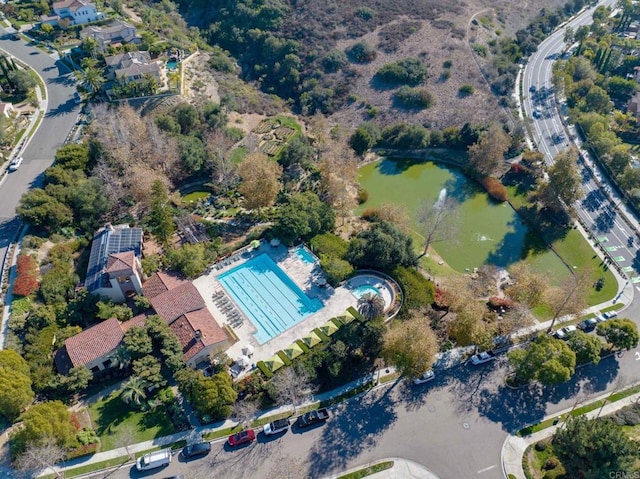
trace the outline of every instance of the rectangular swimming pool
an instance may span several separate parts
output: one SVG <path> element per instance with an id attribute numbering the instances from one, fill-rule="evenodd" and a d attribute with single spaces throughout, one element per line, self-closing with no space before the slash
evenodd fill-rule
<path id="1" fill-rule="evenodd" d="M 217 277 L 224 288 L 256 328 L 255 338 L 260 344 L 264 344 L 323 307 L 322 302 L 316 298 L 309 298 L 279 267 L 268 254 L 262 254 Z"/>

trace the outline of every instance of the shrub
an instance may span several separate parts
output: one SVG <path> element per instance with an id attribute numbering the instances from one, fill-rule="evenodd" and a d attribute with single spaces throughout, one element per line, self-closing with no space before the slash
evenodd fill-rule
<path id="1" fill-rule="evenodd" d="M 377 208 L 367 208 L 362 212 L 361 217 L 362 219 L 373 222 L 378 220 L 380 216 L 380 210 Z"/>
<path id="2" fill-rule="evenodd" d="M 541 452 L 546 450 L 548 446 L 548 441 L 546 440 L 541 440 L 537 442 L 536 441 L 535 447 L 536 451 Z"/>
<path id="3" fill-rule="evenodd" d="M 360 187 L 358 190 L 358 203 L 361 204 L 366 203 L 364 202 L 368 201 L 369 197 L 368 191 L 364 188 Z"/>
<path id="4" fill-rule="evenodd" d="M 356 15 L 365 20 L 369 20 L 375 17 L 376 13 L 375 10 L 371 9 L 370 7 L 362 6 L 363 7 L 359 7 L 356 11 Z"/>
<path id="5" fill-rule="evenodd" d="M 545 462 L 543 468 L 545 470 L 551 470 L 557 468 L 559 465 L 559 460 L 555 457 L 549 457 Z"/>
<path id="6" fill-rule="evenodd" d="M 292 363 L 288 356 L 281 350 L 280 350 L 276 353 L 280 359 L 284 362 L 285 366 L 289 366 Z"/>
<path id="7" fill-rule="evenodd" d="M 378 71 L 375 76 L 382 82 L 390 84 L 396 84 L 417 85 L 423 82 L 426 78 L 427 72 L 425 67 L 419 59 L 415 58 L 405 58 L 394 62 L 383 65 Z"/>
<path id="8" fill-rule="evenodd" d="M 451 60 L 447 60 L 443 62 L 443 68 L 448 69 L 452 67 L 452 62 Z"/>
<path id="9" fill-rule="evenodd" d="M 357 154 L 361 155 L 376 144 L 380 138 L 380 130 L 378 126 L 370 122 L 365 122 L 358 126 L 358 127 L 350 138 L 350 145 Z"/>
<path id="10" fill-rule="evenodd" d="M 478 180 L 482 185 L 490 196 L 495 199 L 502 202 L 507 201 L 508 197 L 508 193 L 506 187 L 501 183 L 499 179 L 492 177 L 485 177 Z"/>
<path id="11" fill-rule="evenodd" d="M 26 255 L 20 255 L 17 260 L 17 274 L 13 290 L 13 294 L 20 296 L 28 296 L 38 290 L 37 271 L 37 262 L 33 257 Z"/>
<path id="12" fill-rule="evenodd" d="M 338 50 L 332 50 L 326 55 L 322 61 L 323 67 L 327 73 L 337 72 L 343 68 L 348 63 L 348 59 L 346 54 L 342 51 Z"/>
<path id="13" fill-rule="evenodd" d="M 474 88 L 472 85 L 466 84 L 462 85 L 459 89 L 459 96 L 462 97 L 466 97 L 472 95 L 474 92 Z"/>
<path id="14" fill-rule="evenodd" d="M 259 361 L 256 365 L 256 366 L 262 373 L 267 379 L 269 379 L 274 376 L 273 375 L 273 374 L 263 361 Z"/>
<path id="15" fill-rule="evenodd" d="M 379 145 L 395 148 L 408 149 L 420 149 L 428 147 L 430 143 L 430 134 L 428 129 L 418 124 L 399 123 L 383 128 Z"/>
<path id="16" fill-rule="evenodd" d="M 374 118 L 379 115 L 379 110 L 378 108 L 374 106 L 370 106 L 367 110 L 367 115 L 370 119 Z"/>
<path id="17" fill-rule="evenodd" d="M 298 339 L 295 342 L 302 350 L 304 353 L 308 353 L 310 350 L 310 348 L 302 341 Z"/>
<path id="18" fill-rule="evenodd" d="M 324 233 L 313 237 L 310 241 L 311 246 L 316 254 L 320 257 L 323 255 L 327 255 L 339 258 L 344 258 L 348 250 L 349 242 L 332 233 Z"/>
<path id="19" fill-rule="evenodd" d="M 435 293 L 435 287 L 433 283 L 425 277 L 417 270 L 413 268 L 401 267 L 397 267 L 393 272 L 393 276 L 398 282 L 404 293 L 404 300 L 403 309 L 408 310 L 414 310 L 428 307 L 434 301 Z"/>
<path id="20" fill-rule="evenodd" d="M 423 109 L 431 107 L 433 104 L 433 95 L 425 88 L 413 88 L 406 86 L 404 86 L 394 93 L 394 100 L 401 106 L 407 108 Z"/>
<path id="21" fill-rule="evenodd" d="M 347 261 L 338 257 L 327 255 L 321 255 L 320 263 L 327 277 L 329 284 L 335 287 L 341 282 L 352 275 L 354 271 L 353 266 Z"/>
<path id="22" fill-rule="evenodd" d="M 346 49 L 346 54 L 350 61 L 354 63 L 368 63 L 372 61 L 376 58 L 377 54 L 375 48 L 365 42 L 361 41 L 356 43 L 350 47 Z"/>

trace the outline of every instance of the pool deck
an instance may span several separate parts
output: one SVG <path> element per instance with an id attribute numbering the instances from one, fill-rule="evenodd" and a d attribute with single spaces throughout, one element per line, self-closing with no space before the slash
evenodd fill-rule
<path id="1" fill-rule="evenodd" d="M 275 262 L 308 297 L 321 299 L 323 308 L 304 319 L 279 335 L 260 345 L 254 337 L 256 329 L 248 318 L 244 316 L 243 312 L 226 292 L 222 295 L 234 306 L 232 310 L 238 311 L 244 320 L 240 326 L 232 328 L 240 340 L 225 352 L 234 361 L 242 355 L 242 348 L 250 345 L 253 349 L 252 364 L 265 360 L 322 324 L 343 312 L 350 306 L 356 306 L 357 300 L 349 290 L 343 287 L 333 288 L 329 286 L 321 287 L 317 284 L 319 278 L 325 277 L 318 263 L 306 263 L 296 254 L 294 249 L 290 250 L 283 245 L 275 247 L 262 243 L 260 247 L 252 251 L 238 255 L 238 259 L 213 268 L 209 273 L 196 279 L 193 283 L 204 299 L 211 313 L 221 326 L 232 321 L 229 317 L 230 311 L 226 311 L 218 298 L 214 298 L 214 294 L 224 290 L 217 277 L 226 272 L 263 253 L 268 254 Z M 238 378 L 249 372 L 249 367 Z"/>

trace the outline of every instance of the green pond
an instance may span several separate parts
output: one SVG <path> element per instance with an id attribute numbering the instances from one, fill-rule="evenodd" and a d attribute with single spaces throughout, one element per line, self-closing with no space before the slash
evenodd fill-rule
<path id="1" fill-rule="evenodd" d="M 541 244 L 541 239 L 531 232 L 508 203 L 500 203 L 493 200 L 475 182 L 468 180 L 459 169 L 436 163 L 393 159 L 367 164 L 360 169 L 359 183 L 369 194 L 367 201 L 359 207 L 359 211 L 389 203 L 403 205 L 413 218 L 424 198 L 434 201 L 443 195 L 455 198 L 459 203 L 459 224 L 455 240 L 435 243 L 432 248 L 454 269 L 462 273 L 487 263 L 504 268 L 525 258 L 533 270 L 539 273 L 550 273 L 555 281 L 570 273 L 557 256 Z M 421 240 L 418 224 L 414 223 L 415 239 Z"/>

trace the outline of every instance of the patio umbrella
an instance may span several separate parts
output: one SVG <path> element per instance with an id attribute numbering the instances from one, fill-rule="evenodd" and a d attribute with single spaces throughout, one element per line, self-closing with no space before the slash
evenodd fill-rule
<path id="1" fill-rule="evenodd" d="M 321 340 L 317 335 L 315 332 L 311 332 L 300 339 L 302 342 L 309 347 L 313 347 L 321 342 Z"/>
<path id="2" fill-rule="evenodd" d="M 340 320 L 345 324 L 352 322 L 355 318 L 350 312 L 346 311 L 336 317 Z"/>
<path id="3" fill-rule="evenodd" d="M 277 354 L 264 361 L 266 365 L 271 371 L 271 372 L 275 372 L 275 371 L 285 365 L 284 364 L 284 363 L 280 357 Z"/>
<path id="4" fill-rule="evenodd" d="M 242 354 L 250 357 L 254 353 L 254 349 L 253 346 L 249 345 L 245 345 L 247 346 L 242 347 Z"/>
<path id="5" fill-rule="evenodd" d="M 295 343 L 294 343 L 284 349 L 283 348 L 283 352 L 290 358 L 288 359 L 293 359 L 299 356 L 305 352 L 300 348 L 300 346 Z"/>
<path id="6" fill-rule="evenodd" d="M 272 239 L 270 243 L 272 247 L 278 247 L 281 243 L 281 241 L 279 239 L 275 238 L 276 239 Z"/>
<path id="7" fill-rule="evenodd" d="M 241 355 L 236 361 L 237 364 L 241 367 L 246 367 L 250 365 L 250 360 L 248 356 L 244 355 Z"/>
<path id="8" fill-rule="evenodd" d="M 260 245 L 260 241 L 256 239 L 256 240 L 251 241 L 250 246 L 253 248 L 258 248 Z"/>
<path id="9" fill-rule="evenodd" d="M 319 328 L 322 332 L 328 336 L 330 336 L 335 333 L 338 329 L 338 327 L 331 321 L 327 321 L 326 323 Z"/>

